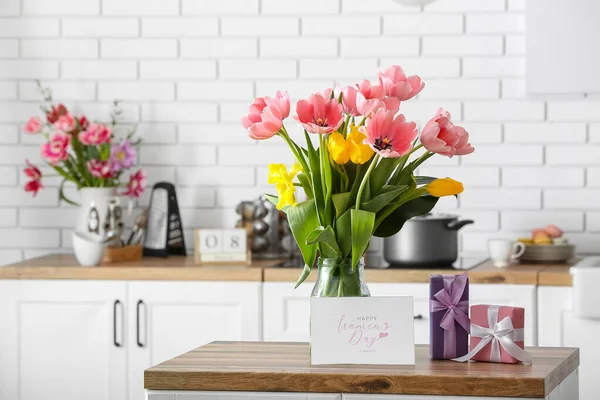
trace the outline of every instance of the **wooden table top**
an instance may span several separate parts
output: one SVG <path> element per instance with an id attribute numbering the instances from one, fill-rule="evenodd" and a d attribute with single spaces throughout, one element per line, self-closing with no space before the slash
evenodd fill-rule
<path id="1" fill-rule="evenodd" d="M 300 268 L 273 268 L 282 260 L 254 260 L 250 266 L 233 266 L 205 264 L 201 266 L 194 263 L 194 257 L 171 256 L 167 258 L 144 258 L 139 261 L 104 265 L 100 267 L 80 267 L 73 255 L 67 254 L 55 254 L 32 259 L 0 268 L 0 279 L 63 279 L 86 280 L 145 280 L 214 281 L 296 282 L 301 272 Z M 556 265 L 515 264 L 505 268 L 495 268 L 490 261 L 486 261 L 468 270 L 470 282 L 477 283 L 546 285 L 553 286 L 571 286 L 571 277 L 568 270 L 572 264 Z M 367 283 L 428 283 L 431 274 L 460 274 L 466 270 L 411 268 L 365 268 L 365 278 Z M 306 281 L 311 282 L 316 281 L 317 272 L 315 269 Z"/>
<path id="2" fill-rule="evenodd" d="M 501 364 L 476 362 L 462 363 L 429 359 L 428 345 L 416 345 L 416 366 L 341 365 L 337 366 L 310 366 L 309 345 L 305 343 L 251 342 L 213 342 L 146 370 L 144 374 L 144 388 L 154 390 L 239 391 L 336 393 L 357 393 L 458 396 L 494 396 L 544 398 L 579 366 L 579 350 L 574 348 L 526 348 L 533 355 L 533 364 Z"/>

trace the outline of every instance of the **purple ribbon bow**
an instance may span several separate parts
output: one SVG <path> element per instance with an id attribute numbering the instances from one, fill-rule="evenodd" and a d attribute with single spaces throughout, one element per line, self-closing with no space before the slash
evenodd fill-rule
<path id="1" fill-rule="evenodd" d="M 468 301 L 460 301 L 466 287 L 468 276 L 466 272 L 458 276 L 450 275 L 443 275 L 443 284 L 444 288 L 437 292 L 434 296 L 436 300 L 431 300 L 430 305 L 430 312 L 446 311 L 441 321 L 440 325 L 444 330 L 444 358 L 450 359 L 456 357 L 456 321 L 468 334 L 470 331 L 470 320 L 468 316 Z"/>

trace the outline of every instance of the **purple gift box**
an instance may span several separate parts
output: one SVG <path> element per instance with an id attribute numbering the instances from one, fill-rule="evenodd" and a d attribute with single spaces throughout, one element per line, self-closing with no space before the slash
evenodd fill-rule
<path id="1" fill-rule="evenodd" d="M 430 275 L 430 356 L 434 359 L 451 359 L 463 356 L 469 352 L 468 338 L 470 330 L 470 321 L 468 316 L 469 308 L 469 282 L 467 272 L 460 275 Z"/>

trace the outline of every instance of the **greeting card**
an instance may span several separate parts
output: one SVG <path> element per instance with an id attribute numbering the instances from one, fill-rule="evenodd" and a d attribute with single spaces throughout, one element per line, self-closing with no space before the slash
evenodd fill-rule
<path id="1" fill-rule="evenodd" d="M 413 297 L 345 297 L 343 298 L 311 298 L 311 361 L 312 365 L 323 364 L 383 364 L 410 365 L 415 363 L 414 340 Z"/>

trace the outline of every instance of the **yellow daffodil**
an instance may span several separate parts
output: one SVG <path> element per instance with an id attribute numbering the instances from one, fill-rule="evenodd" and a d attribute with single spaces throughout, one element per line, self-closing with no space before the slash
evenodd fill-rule
<path id="1" fill-rule="evenodd" d="M 301 171 L 300 165 L 296 164 L 293 165 L 289 173 L 286 166 L 283 164 L 269 164 L 268 183 L 270 184 L 274 184 L 278 195 L 278 204 L 276 205 L 277 209 L 281 209 L 286 206 L 292 206 L 296 205 L 295 192 L 295 188 L 293 182 L 294 177 Z"/>
<path id="2" fill-rule="evenodd" d="M 327 141 L 327 148 L 330 155 L 333 160 L 338 164 L 346 164 L 350 159 L 348 144 L 344 138 L 338 131 L 332 133 L 329 137 Z"/>
<path id="3" fill-rule="evenodd" d="M 436 197 L 440 197 L 453 195 L 457 195 L 463 192 L 464 190 L 463 184 L 461 182 L 454 180 L 450 178 L 442 178 L 432 181 L 427 187 L 427 192 L 431 195 Z"/>
<path id="4" fill-rule="evenodd" d="M 374 153 L 370 146 L 364 143 L 366 136 L 357 129 L 360 129 L 353 124 L 349 133 L 346 140 L 348 144 L 348 148 L 350 159 L 353 163 L 358 164 L 364 164 L 370 160 Z"/>

